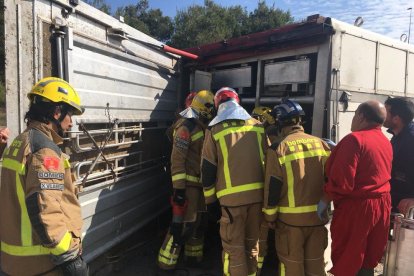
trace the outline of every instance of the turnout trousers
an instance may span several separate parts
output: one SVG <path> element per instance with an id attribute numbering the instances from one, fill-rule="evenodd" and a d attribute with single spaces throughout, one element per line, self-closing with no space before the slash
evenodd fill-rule
<path id="1" fill-rule="evenodd" d="M 324 252 L 328 244 L 328 233 L 325 226 L 305 226 L 307 227 L 291 226 L 287 225 L 280 221 L 276 221 L 275 238 L 276 251 L 278 255 L 280 263 L 279 272 L 279 276 L 303 276 L 307 275 L 318 276 L 326 275 L 325 271 Z"/>
<path id="2" fill-rule="evenodd" d="M 202 188 L 189 186 L 186 189 L 186 196 L 188 200 L 188 206 L 185 214 L 183 232 L 182 234 L 184 242 L 184 255 L 186 260 L 191 259 L 201 263 L 203 256 L 204 232 L 207 222 L 206 210 Z M 168 232 L 160 249 L 158 257 L 158 264 L 161 269 L 168 270 L 176 269 L 175 268 L 183 245 L 173 248 L 173 236 Z"/>
<path id="3" fill-rule="evenodd" d="M 263 220 L 260 226 L 259 243 L 258 263 L 258 267 L 257 274 L 258 276 L 261 274 L 261 270 L 263 266 L 264 260 L 267 254 L 268 250 L 268 244 L 267 244 L 269 229 L 267 222 L 263 219 Z"/>
<path id="4" fill-rule="evenodd" d="M 258 243 L 260 231 L 260 226 L 262 222 L 262 203 L 256 203 L 235 207 L 221 207 L 222 215 L 220 222 L 220 233 L 223 249 L 222 255 L 223 263 L 223 275 L 239 276 L 256 275 L 257 270 L 258 248 Z"/>
<path id="5" fill-rule="evenodd" d="M 372 269 L 376 267 L 384 252 L 388 238 L 390 219 L 391 202 L 389 193 L 385 193 L 377 198 L 361 199 L 346 199 L 335 205 L 333 217 L 331 225 L 332 249 L 331 256 L 333 266 L 330 272 L 336 276 L 352 276 L 357 274 L 360 269 Z"/>

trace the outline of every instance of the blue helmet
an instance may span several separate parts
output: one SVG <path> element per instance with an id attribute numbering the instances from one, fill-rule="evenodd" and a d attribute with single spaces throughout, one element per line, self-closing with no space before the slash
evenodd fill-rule
<path id="1" fill-rule="evenodd" d="M 285 99 L 286 100 L 282 100 L 281 104 L 274 107 L 272 111 L 272 116 L 274 116 L 276 120 L 281 121 L 288 121 L 298 117 L 304 116 L 306 114 L 305 113 L 302 108 L 298 103 L 291 100 Z"/>

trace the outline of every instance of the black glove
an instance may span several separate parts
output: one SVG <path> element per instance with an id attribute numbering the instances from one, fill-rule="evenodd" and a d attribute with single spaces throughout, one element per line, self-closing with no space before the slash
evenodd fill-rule
<path id="1" fill-rule="evenodd" d="M 89 274 L 89 270 L 87 264 L 79 254 L 75 259 L 66 262 L 60 265 L 60 267 L 62 271 L 64 276 L 88 276 Z"/>
<path id="2" fill-rule="evenodd" d="M 180 206 L 182 206 L 184 205 L 186 200 L 185 189 L 174 189 L 174 192 L 172 200 L 175 203 Z"/>
<path id="3" fill-rule="evenodd" d="M 208 214 L 208 216 L 209 220 L 213 221 L 216 223 L 220 220 L 221 216 L 221 207 L 218 201 L 213 202 L 215 203 L 207 204 L 206 206 Z"/>

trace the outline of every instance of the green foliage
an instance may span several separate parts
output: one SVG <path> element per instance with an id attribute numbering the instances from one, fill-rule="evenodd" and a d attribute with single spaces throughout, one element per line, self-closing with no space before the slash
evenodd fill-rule
<path id="1" fill-rule="evenodd" d="M 110 5 L 107 4 L 105 0 L 86 0 L 85 2 L 90 5 L 98 9 L 99 10 L 108 14 L 111 14 L 111 9 Z"/>
<path id="2" fill-rule="evenodd" d="M 120 8 L 118 8 L 115 14 L 117 16 L 123 16 L 126 24 L 127 24 L 163 42 L 167 42 L 170 38 L 173 31 L 173 24 L 171 18 L 167 16 L 163 16 L 161 9 L 149 9 L 148 0 L 140 0 L 134 5 L 130 5 Z"/>
<path id="3" fill-rule="evenodd" d="M 254 11 L 250 13 L 243 27 L 243 34 L 253 33 L 271 29 L 279 27 L 289 23 L 293 22 L 293 18 L 289 11 L 285 12 L 281 9 L 275 8 L 275 4 L 272 5 L 272 7 L 268 7 L 265 2 L 258 2 L 258 6 Z"/>
<path id="4" fill-rule="evenodd" d="M 205 0 L 203 6 L 197 5 L 191 6 L 185 10 L 179 11 L 174 19 L 174 25 L 175 31 L 172 36 L 171 43 L 174 47 L 183 48 L 192 47 L 203 44 L 215 42 L 250 33 L 257 32 L 279 27 L 285 24 L 294 21 L 289 11 L 285 12 L 272 6 L 268 7 L 265 2 L 259 0 L 257 8 L 254 11 L 249 13 L 239 5 L 228 7 L 224 7 L 217 4 L 212 0 Z"/>
<path id="5" fill-rule="evenodd" d="M 175 17 L 175 31 L 172 37 L 171 44 L 179 48 L 184 48 L 198 45 L 221 40 L 232 37 L 236 35 L 240 35 L 243 27 L 243 23 L 246 19 L 247 12 L 240 6 L 235 6 L 228 8 L 226 8 L 216 4 L 211 0 L 204 0 L 204 6 L 196 5 L 191 6 L 186 10 L 178 11 Z"/>

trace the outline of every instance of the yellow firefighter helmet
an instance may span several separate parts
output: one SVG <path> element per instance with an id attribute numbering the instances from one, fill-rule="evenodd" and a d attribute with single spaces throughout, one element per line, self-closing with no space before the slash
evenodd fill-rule
<path id="1" fill-rule="evenodd" d="M 270 112 L 272 111 L 270 108 L 262 106 L 258 106 L 254 108 L 251 115 L 252 115 L 252 117 L 258 120 L 263 123 L 267 123 L 266 122 L 271 125 L 275 124 L 275 119 L 271 116 Z"/>
<path id="2" fill-rule="evenodd" d="M 80 98 L 78 94 L 72 86 L 64 80 L 59 78 L 53 77 L 48 77 L 42 79 L 33 86 L 31 90 L 28 94 L 29 99 L 32 104 L 35 96 L 40 96 L 44 101 L 48 101 L 56 103 L 65 103 L 70 106 L 74 109 L 74 115 L 80 115 L 84 112 L 84 108 L 82 108 Z"/>
<path id="3" fill-rule="evenodd" d="M 201 90 L 194 97 L 190 106 L 195 110 L 202 116 L 208 119 L 212 119 L 214 115 L 215 112 L 214 107 L 214 96 L 211 91 L 205 90 Z"/>

